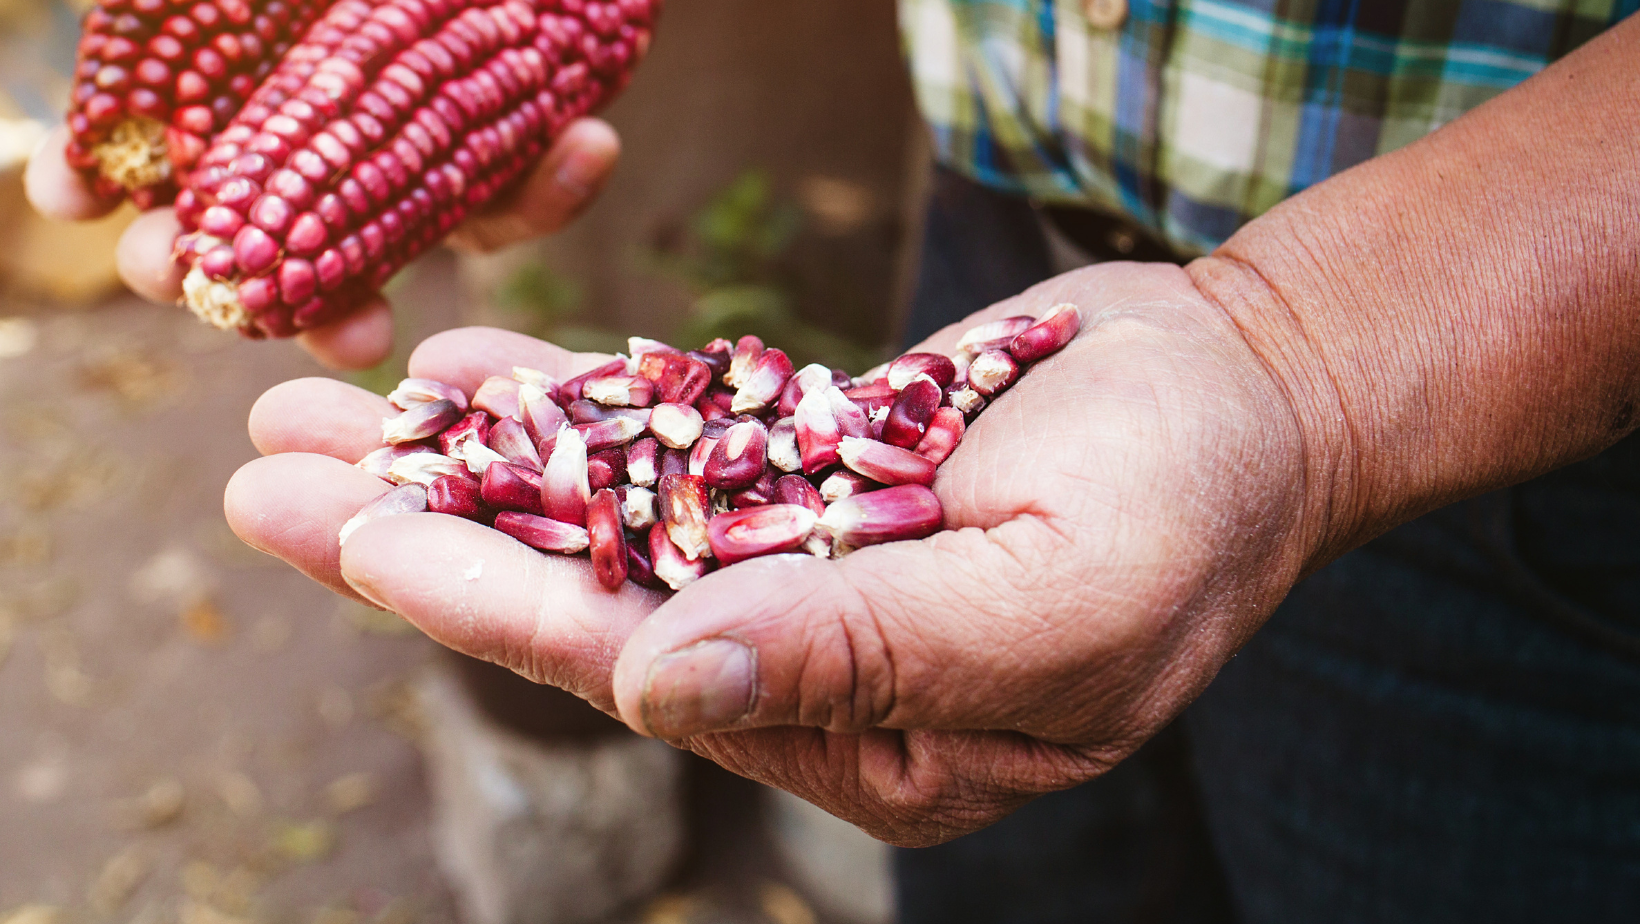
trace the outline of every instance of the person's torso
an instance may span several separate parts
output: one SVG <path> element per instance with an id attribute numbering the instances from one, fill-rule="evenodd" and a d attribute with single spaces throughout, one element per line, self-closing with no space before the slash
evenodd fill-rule
<path id="1" fill-rule="evenodd" d="M 1279 201 L 1348 167 L 1411 142 L 1532 75 L 1638 8 L 1638 0 L 1004 0 L 898 0 L 921 111 L 932 127 L 939 161 L 990 185 L 1052 203 L 1081 204 L 1129 215 L 1184 253 L 1205 252 Z"/>

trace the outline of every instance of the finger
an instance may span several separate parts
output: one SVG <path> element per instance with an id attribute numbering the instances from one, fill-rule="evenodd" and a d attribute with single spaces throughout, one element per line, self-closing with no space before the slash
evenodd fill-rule
<path id="1" fill-rule="evenodd" d="M 348 581 L 368 598 L 406 618 L 436 640 L 456 650 L 507 667 L 535 681 L 568 689 L 607 711 L 612 708 L 608 676 L 621 645 L 633 627 L 660 601 L 660 595 L 628 584 L 613 594 L 598 584 L 586 559 L 541 553 L 480 524 L 442 515 L 415 515 L 368 523 L 350 535 L 342 554 L 342 570 Z"/>
<path id="2" fill-rule="evenodd" d="M 449 237 L 449 242 L 460 249 L 487 251 L 559 231 L 589 206 L 608 181 L 620 154 L 620 140 L 614 129 L 601 119 L 583 118 L 569 125 L 516 192 L 470 218 Z"/>
<path id="3" fill-rule="evenodd" d="M 390 485 L 341 460 L 322 455 L 285 453 L 254 460 L 237 470 L 225 490 L 224 511 L 229 525 L 243 541 L 255 548 L 281 558 L 312 579 L 345 596 L 364 601 L 343 579 L 340 572 L 338 534 L 342 526 L 373 498 L 390 489 Z"/>
<path id="4" fill-rule="evenodd" d="M 398 413 L 382 396 L 334 379 L 315 377 L 281 383 L 263 394 L 254 405 L 249 416 L 249 432 L 254 445 L 264 455 L 295 452 L 325 455 L 352 464 L 382 445 L 381 428 L 383 419 Z"/>
<path id="5" fill-rule="evenodd" d="M 377 296 L 343 318 L 324 326 L 301 332 L 296 338 L 299 345 L 327 368 L 338 370 L 353 370 L 370 368 L 381 363 L 391 354 L 393 346 L 393 325 L 391 309 L 385 300 Z"/>
<path id="6" fill-rule="evenodd" d="M 97 197 L 80 174 L 65 161 L 64 151 L 70 136 L 66 126 L 59 126 L 48 132 L 36 147 L 25 168 L 24 185 L 27 199 L 39 213 L 49 218 L 68 221 L 86 220 L 100 217 L 112 211 L 119 203 Z"/>
<path id="7" fill-rule="evenodd" d="M 407 363 L 410 376 L 432 379 L 456 386 L 472 395 L 489 375 L 508 375 L 514 366 L 537 369 L 562 381 L 608 360 L 606 355 L 574 353 L 529 336 L 495 328 L 474 327 L 443 332 L 428 338 L 415 349 Z"/>
<path id="8" fill-rule="evenodd" d="M 162 303 L 175 302 L 182 294 L 183 269 L 171 258 L 180 227 L 171 208 L 160 208 L 141 213 L 123 232 L 116 250 L 116 263 L 120 276 L 131 290 L 147 300 Z"/>
<path id="9" fill-rule="evenodd" d="M 744 561 L 687 587 L 635 632 L 617 664 L 615 683 L 621 718 L 637 731 L 671 739 L 731 728 L 797 724 L 850 733 L 876 727 L 1014 728 L 1042 713 L 1043 700 L 1067 693 L 1054 685 L 1065 666 L 1065 623 L 1056 610 L 1093 595 L 1070 569 L 1053 567 L 1068 550 L 1063 538 L 1041 519 L 1026 516 L 987 530 L 971 528 L 939 533 L 927 540 L 866 548 L 835 562 L 796 554 Z"/>

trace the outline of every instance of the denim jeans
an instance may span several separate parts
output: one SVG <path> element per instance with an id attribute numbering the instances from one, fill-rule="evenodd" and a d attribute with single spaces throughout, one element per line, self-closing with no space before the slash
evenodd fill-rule
<path id="1" fill-rule="evenodd" d="M 1039 799 L 1006 820 L 940 847 L 895 852 L 902 922 L 968 922 L 1508 922 L 1640 920 L 1640 436 L 1632 436 L 1605 452 L 1530 482 L 1452 506 L 1402 526 L 1335 561 L 1302 583 L 1181 719 L 1112 772 L 1088 784 Z M 1049 275 L 1040 226 L 1026 205 L 943 173 L 936 185 L 908 341 Z"/>

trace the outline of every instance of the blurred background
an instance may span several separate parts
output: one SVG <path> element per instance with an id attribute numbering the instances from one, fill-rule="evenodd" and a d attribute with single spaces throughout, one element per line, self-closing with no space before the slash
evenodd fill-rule
<path id="1" fill-rule="evenodd" d="M 590 921 L 871 922 L 890 919 L 884 848 L 829 817 L 622 729 L 573 700 L 443 653 L 400 619 L 340 600 L 236 540 L 221 518 L 222 486 L 254 454 L 243 425 L 254 398 L 280 380 L 325 373 L 290 343 L 249 343 L 201 326 L 179 309 L 145 304 L 120 290 L 111 254 L 129 211 L 86 225 L 51 224 L 27 209 L 19 181 L 26 154 L 63 109 L 80 9 L 59 0 L 0 0 L 0 701 L 0 924 L 384 924 Z M 650 57 L 607 116 L 624 136 L 625 158 L 599 204 L 557 238 L 476 259 L 436 250 L 392 283 L 401 332 L 397 357 L 350 380 L 384 392 L 403 375 L 403 356 L 428 333 L 463 324 L 501 325 L 583 349 L 619 348 L 630 333 L 691 345 L 753 331 L 797 356 L 860 371 L 888 355 L 910 283 L 927 159 L 898 51 L 892 4 L 875 0 L 671 0 Z"/>

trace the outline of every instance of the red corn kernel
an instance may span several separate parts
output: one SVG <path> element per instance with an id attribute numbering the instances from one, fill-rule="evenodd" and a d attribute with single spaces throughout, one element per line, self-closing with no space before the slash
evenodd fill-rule
<path id="1" fill-rule="evenodd" d="M 487 438 L 481 440 L 487 447 L 511 463 L 537 471 L 542 469 L 543 463 L 535 441 L 531 438 L 524 425 L 514 418 L 508 417 L 499 420 L 489 431 Z"/>
<path id="2" fill-rule="evenodd" d="M 690 561 L 711 553 L 706 531 L 710 505 L 706 483 L 701 477 L 692 475 L 665 475 L 658 480 L 658 492 L 661 520 L 672 540 Z"/>
<path id="3" fill-rule="evenodd" d="M 844 390 L 844 395 L 854 402 L 868 415 L 874 414 L 880 409 L 891 406 L 899 392 L 884 382 L 863 385 Z"/>
<path id="4" fill-rule="evenodd" d="M 546 516 L 566 522 L 584 526 L 586 521 L 586 505 L 591 495 L 588 470 L 588 446 L 579 431 L 572 428 L 561 431 L 544 467 L 540 489 L 541 504 Z"/>
<path id="5" fill-rule="evenodd" d="M 627 546 L 620 509 L 620 501 L 614 491 L 603 489 L 593 495 L 586 509 L 587 531 L 594 574 L 605 589 L 618 590 L 628 577 Z"/>
<path id="6" fill-rule="evenodd" d="M 904 386 L 895 401 L 889 408 L 883 423 L 881 438 L 883 442 L 903 448 L 911 449 L 917 445 L 943 399 L 944 395 L 942 388 L 936 381 L 926 376 L 920 376 Z"/>
<path id="7" fill-rule="evenodd" d="M 441 399 L 450 401 L 463 411 L 468 409 L 468 400 L 465 394 L 459 389 L 441 382 L 422 378 L 406 378 L 386 397 L 396 407 L 405 410 L 417 405 Z"/>
<path id="8" fill-rule="evenodd" d="M 802 468 L 805 474 L 814 474 L 838 461 L 837 447 L 842 437 L 837 420 L 832 411 L 832 406 L 824 391 L 815 391 L 806 395 L 799 403 L 793 418 L 796 438 L 802 460 Z"/>
<path id="9" fill-rule="evenodd" d="M 699 411 L 687 404 L 666 402 L 658 405 L 653 409 L 649 422 L 649 429 L 662 445 L 675 449 L 686 449 L 700 438 L 704 421 Z"/>
<path id="10" fill-rule="evenodd" d="M 970 418 L 976 415 L 986 406 L 987 402 L 985 397 L 968 385 L 965 384 L 959 387 L 955 387 L 947 392 L 946 397 L 949 406 L 958 410 Z"/>
<path id="11" fill-rule="evenodd" d="M 777 421 L 769 430 L 768 445 L 768 455 L 771 465 L 783 472 L 797 472 L 803 470 L 802 455 L 798 443 L 794 417 L 784 417 Z"/>
<path id="12" fill-rule="evenodd" d="M 494 527 L 525 544 L 541 550 L 567 554 L 576 554 L 587 549 L 590 543 L 587 530 L 581 526 L 522 512 L 504 511 L 496 516 Z"/>
<path id="13" fill-rule="evenodd" d="M 733 424 L 714 446 L 701 474 L 709 486 L 723 490 L 734 490 L 750 487 L 762 476 L 767 466 L 767 430 L 761 422 L 754 419 Z"/>
<path id="14" fill-rule="evenodd" d="M 795 550 L 811 532 L 819 518 L 811 508 L 795 504 L 770 504 L 716 515 L 708 522 L 708 535 L 713 554 L 724 565 L 763 555 Z"/>
<path id="15" fill-rule="evenodd" d="M 384 443 L 395 444 L 415 441 L 431 437 L 458 421 L 462 416 L 462 409 L 447 399 L 440 399 L 411 408 L 392 418 L 384 418 L 382 428 Z"/>
<path id="16" fill-rule="evenodd" d="M 593 379 L 616 375 L 625 375 L 626 363 L 624 359 L 617 358 L 586 371 L 564 382 L 559 388 L 557 400 L 564 404 L 583 398 L 582 388 L 586 382 Z"/>
<path id="17" fill-rule="evenodd" d="M 552 399 L 552 393 L 535 384 L 526 382 L 521 384 L 518 390 L 518 418 L 531 442 L 538 447 L 545 441 L 555 436 L 568 421 L 563 411 Z M 514 379 L 518 378 L 515 370 Z"/>
<path id="18" fill-rule="evenodd" d="M 646 429 L 644 423 L 625 417 L 617 417 L 593 423 L 572 425 L 572 429 L 581 435 L 589 452 L 596 452 L 628 444 Z"/>
<path id="19" fill-rule="evenodd" d="M 704 576 L 711 568 L 712 560 L 704 556 L 689 557 L 671 540 L 667 523 L 661 522 L 650 528 L 648 540 L 653 575 L 674 591 L 679 590 Z"/>
<path id="20" fill-rule="evenodd" d="M 584 398 L 609 407 L 636 408 L 648 407 L 653 397 L 655 389 L 651 381 L 640 376 L 617 375 L 590 379 L 581 385 Z"/>
<path id="21" fill-rule="evenodd" d="M 820 493 L 807 479 L 797 475 L 785 475 L 775 481 L 771 497 L 772 502 L 778 504 L 794 504 L 806 507 L 819 515 L 824 513 L 826 504 Z"/>
<path id="22" fill-rule="evenodd" d="M 969 330 L 958 340 L 957 349 L 971 356 L 976 356 L 988 350 L 1005 350 L 1014 337 L 1036 323 L 1036 318 L 1025 316 L 1014 316 L 981 324 Z"/>
<path id="23" fill-rule="evenodd" d="M 754 369 L 764 350 L 764 343 L 754 335 L 745 335 L 738 340 L 732 353 L 729 367 L 722 377 L 724 382 L 729 388 L 738 389 Z"/>
<path id="24" fill-rule="evenodd" d="M 439 449 L 444 455 L 460 459 L 460 445 L 471 438 L 481 443 L 487 443 L 490 430 L 489 416 L 480 410 L 467 415 L 438 434 Z"/>
<path id="25" fill-rule="evenodd" d="M 496 509 L 517 511 L 540 515 L 544 515 L 542 477 L 531 469 L 505 462 L 492 462 L 485 470 L 480 487 L 480 495 L 485 504 Z"/>
<path id="26" fill-rule="evenodd" d="M 395 461 L 406 456 L 419 453 L 435 453 L 425 445 L 405 444 L 406 445 L 387 446 L 372 451 L 357 462 L 355 466 L 368 473 L 384 480 L 388 480 L 391 466 Z"/>
<path id="27" fill-rule="evenodd" d="M 648 589 L 660 590 L 668 586 L 655 575 L 650 553 L 648 541 L 645 532 L 639 531 L 640 540 L 627 542 L 628 564 L 628 580 Z"/>
<path id="28" fill-rule="evenodd" d="M 786 353 L 776 348 L 769 348 L 762 353 L 753 369 L 747 374 L 733 397 L 729 411 L 734 414 L 759 413 L 778 400 L 787 382 L 793 376 L 793 365 Z"/>
<path id="29" fill-rule="evenodd" d="M 943 511 L 933 491 L 921 485 L 910 484 L 886 488 L 850 497 L 831 504 L 816 525 L 831 535 L 835 541 L 848 549 L 887 542 L 925 538 L 939 530 L 943 521 Z"/>
<path id="30" fill-rule="evenodd" d="M 1074 305 L 1066 303 L 1053 306 L 1037 322 L 1014 337 L 1007 346 L 1008 352 L 1021 364 L 1033 363 L 1061 349 L 1071 341 L 1080 329 L 1081 319 L 1079 309 Z"/>
<path id="31" fill-rule="evenodd" d="M 936 470 L 934 463 L 910 450 L 874 440 L 850 437 L 843 437 L 839 447 L 839 457 L 848 468 L 877 482 L 888 485 L 915 484 L 929 485 L 933 482 Z"/>
<path id="32" fill-rule="evenodd" d="M 519 418 L 519 392 L 522 384 L 511 378 L 500 376 L 490 376 L 484 380 L 472 398 L 471 405 L 474 409 L 486 411 L 495 418 L 512 417 Z"/>
<path id="33" fill-rule="evenodd" d="M 959 409 L 952 407 L 944 407 L 936 410 L 922 438 L 916 446 L 914 451 L 936 465 L 942 464 L 955 449 L 964 435 L 966 426 L 964 414 Z"/>
<path id="34" fill-rule="evenodd" d="M 934 381 L 937 387 L 942 389 L 955 381 L 956 369 L 954 362 L 945 355 L 932 353 L 907 353 L 890 362 L 886 371 L 888 385 L 893 389 L 902 390 L 920 375 L 925 375 Z"/>
<path id="35" fill-rule="evenodd" d="M 447 514 L 482 522 L 489 519 L 484 510 L 479 481 L 458 474 L 439 478 L 427 487 L 427 508 L 430 512 Z"/>
<path id="36" fill-rule="evenodd" d="M 998 349 L 989 349 L 976 356 L 969 368 L 969 387 L 986 398 L 991 398 L 1008 388 L 1018 377 L 1020 370 L 1019 365 L 1009 353 Z"/>
<path id="37" fill-rule="evenodd" d="M 621 484 L 626 478 L 625 450 L 621 448 L 613 448 L 588 455 L 588 477 L 590 489 L 594 492 Z"/>
<path id="38" fill-rule="evenodd" d="M 411 454 L 395 459 L 388 468 L 387 480 L 395 484 L 417 483 L 426 486 L 439 477 L 466 474 L 468 470 L 464 462 L 430 451 Z"/>
<path id="39" fill-rule="evenodd" d="M 638 375 L 652 382 L 659 400 L 666 403 L 695 404 L 715 377 L 710 367 L 698 359 L 681 354 L 652 351 L 638 357 L 637 371 Z"/>
<path id="40" fill-rule="evenodd" d="M 627 485 L 618 489 L 621 502 L 622 519 L 627 529 L 636 532 L 642 532 L 659 521 L 658 497 L 655 492 L 641 486 Z"/>
<path id="41" fill-rule="evenodd" d="M 366 523 L 376 519 L 402 514 L 422 512 L 426 510 L 428 497 L 426 488 L 419 484 L 407 484 L 383 493 L 367 504 L 341 527 L 338 536 L 338 544 L 344 544 L 353 532 Z"/>
<path id="42" fill-rule="evenodd" d="M 647 488 L 653 486 L 658 478 L 658 470 L 660 446 L 656 438 L 643 438 L 630 443 L 626 450 L 627 456 L 626 461 L 628 478 L 633 485 Z"/>
<path id="43" fill-rule="evenodd" d="M 834 472 L 821 482 L 818 489 L 824 503 L 831 504 L 848 497 L 878 489 L 880 485 L 872 480 L 855 472 L 846 469 Z"/>

